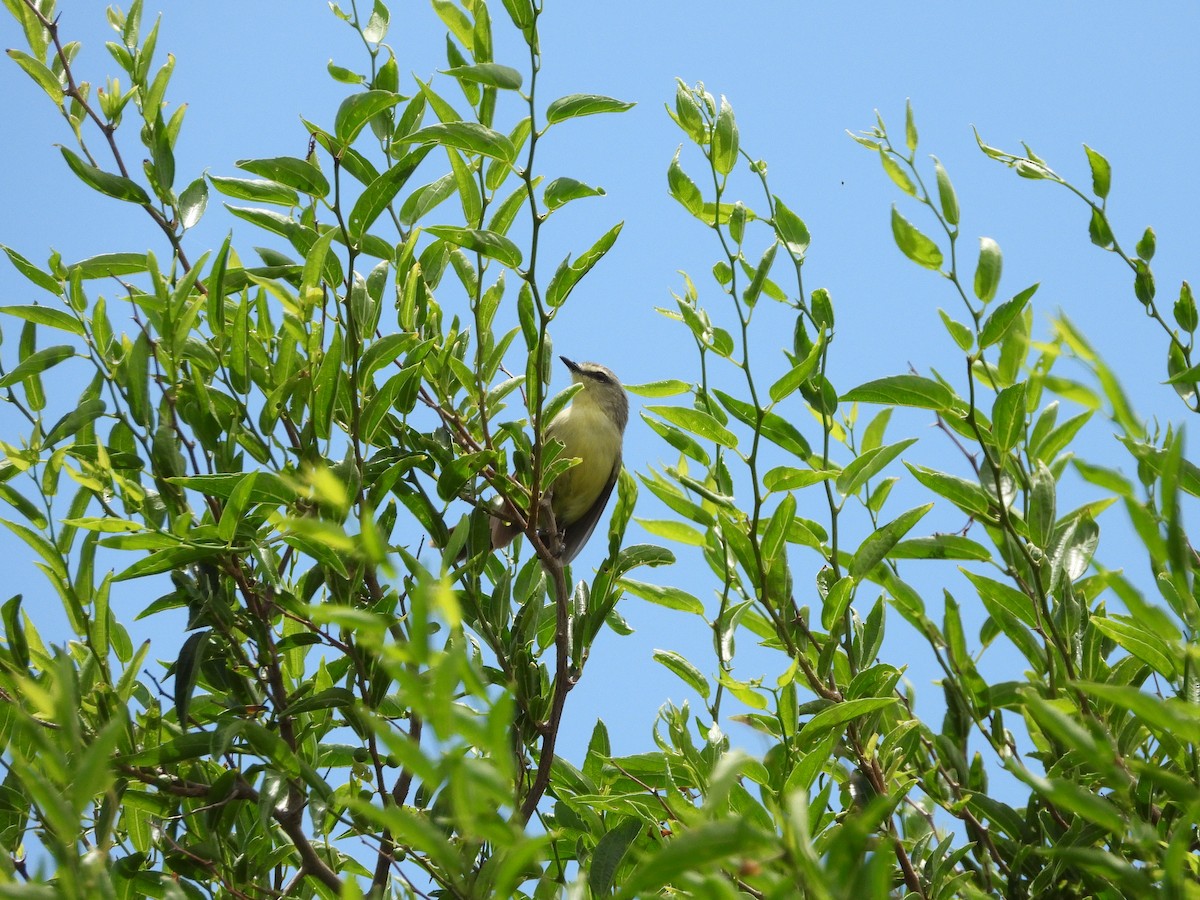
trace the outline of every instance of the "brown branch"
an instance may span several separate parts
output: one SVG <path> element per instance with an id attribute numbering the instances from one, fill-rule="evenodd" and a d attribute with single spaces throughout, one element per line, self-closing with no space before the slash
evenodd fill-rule
<path id="1" fill-rule="evenodd" d="M 75 80 L 69 59 L 60 40 L 58 29 L 58 19 L 49 20 L 32 0 L 24 0 L 25 6 L 35 15 L 46 31 L 55 47 L 55 52 L 62 66 L 67 85 L 64 95 L 76 101 L 104 135 L 118 169 L 123 177 L 130 178 L 129 173 L 114 137 L 116 126 L 102 120 L 87 101 Z M 152 204 L 140 204 L 164 233 L 185 271 L 190 270 L 191 266 L 171 222 Z"/>
<path id="2" fill-rule="evenodd" d="M 385 828 L 381 836 L 381 846 L 379 850 L 371 888 L 372 893 L 382 891 L 392 865 L 396 862 L 395 855 L 396 844 L 390 828 Z M 395 784 L 391 793 L 391 800 L 397 807 L 404 806 L 414 777 L 411 769 L 405 768 L 401 773 Z M 409 737 L 415 744 L 419 744 L 423 724 L 421 718 L 411 713 Z"/>
<path id="3" fill-rule="evenodd" d="M 557 737 L 561 724 L 567 694 L 573 685 L 569 670 L 569 600 L 564 568 L 561 560 L 549 553 L 547 549 L 535 535 L 534 541 L 540 557 L 554 584 L 556 608 L 556 624 L 555 635 L 556 667 L 550 714 L 546 722 L 538 725 L 543 737 L 535 778 L 521 805 L 520 820 L 523 825 L 530 820 L 549 784 Z"/>
<path id="4" fill-rule="evenodd" d="M 296 815 L 289 802 L 287 809 L 272 808 L 271 814 L 291 841 L 301 858 L 301 870 L 311 877 L 315 877 L 339 894 L 343 886 L 340 878 L 318 854 L 302 828 L 300 816 Z M 188 781 L 160 770 L 148 769 L 117 763 L 116 770 L 145 784 L 152 785 L 175 796 L 186 797 L 206 797 L 212 792 L 212 786 L 201 782 Z M 261 802 L 260 793 L 239 775 L 233 790 L 234 797 L 256 803 Z"/>

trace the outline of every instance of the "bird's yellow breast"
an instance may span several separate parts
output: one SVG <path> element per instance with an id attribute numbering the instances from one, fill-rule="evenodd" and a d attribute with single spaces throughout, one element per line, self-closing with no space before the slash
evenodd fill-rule
<path id="1" fill-rule="evenodd" d="M 581 518 L 596 501 L 608 482 L 621 451 L 622 435 L 607 414 L 587 397 L 584 391 L 552 421 L 547 431 L 547 438 L 560 440 L 564 446 L 563 457 L 578 457 L 582 461 L 558 478 L 553 487 L 552 506 L 559 528 L 569 526 Z"/>

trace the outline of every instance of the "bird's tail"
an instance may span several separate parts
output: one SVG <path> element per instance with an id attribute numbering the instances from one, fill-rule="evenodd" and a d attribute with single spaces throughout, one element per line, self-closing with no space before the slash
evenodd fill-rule
<path id="1" fill-rule="evenodd" d="M 522 530 L 520 526 L 499 516 L 491 518 L 490 525 L 491 545 L 493 550 L 508 546 Z"/>

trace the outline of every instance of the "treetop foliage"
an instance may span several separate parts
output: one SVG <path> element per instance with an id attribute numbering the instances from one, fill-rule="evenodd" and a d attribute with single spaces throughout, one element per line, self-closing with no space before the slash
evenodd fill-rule
<path id="1" fill-rule="evenodd" d="M 962 364 L 955 372 L 918 369 L 853 385 L 832 383 L 837 305 L 828 289 L 804 283 L 811 238 L 798 204 L 778 195 L 727 99 L 679 80 L 668 108 L 684 144 L 664 151 L 668 191 L 713 250 L 711 278 L 683 276 L 665 316 L 695 353 L 685 378 L 629 386 L 671 465 L 629 461 L 594 540 L 605 554 L 594 572 L 566 567 L 538 520 L 555 479 L 575 465 L 546 429 L 579 389 L 552 394 L 554 320 L 619 239 L 623 224 L 578 173 L 542 172 L 536 151 L 581 117 L 621 114 L 632 104 L 603 94 L 540 95 L 542 0 L 431 0 L 446 30 L 447 67 L 430 80 L 407 77 L 387 40 L 394 12 L 383 0 L 330 7 L 363 44 L 359 68 L 328 67 L 347 94 L 337 109 L 311 112 L 308 155 L 239 160 L 236 174 L 176 172 L 186 108 L 170 98 L 173 65 L 140 1 L 108 12 L 117 75 L 102 83 L 78 68 L 70 21 L 50 0 L 3 0 L 26 45 L 7 54 L 45 93 L 73 138 L 59 153 L 82 188 L 143 210 L 158 245 L 69 261 L 4 234 L 6 258 L 29 282 L 29 301 L 0 307 L 10 339 L 0 361 L 0 394 L 15 430 L 0 441 L 0 519 L 45 577 L 46 594 L 0 604 L 0 893 L 15 897 L 1044 897 L 1196 896 L 1200 783 L 1195 555 L 1182 519 L 1200 484 L 1177 423 L 1151 427 L 1133 410 L 1116 374 L 1063 313 L 1035 340 L 1036 283 L 1012 291 L 995 239 L 962 240 L 960 199 L 942 162 L 924 159 L 912 106 L 897 129 L 882 119 L 852 138 L 877 157 L 896 196 L 889 219 L 897 248 L 947 292 L 941 320 Z M 564 713 L 602 631 L 629 632 L 620 606 L 646 601 L 694 618 L 712 633 L 712 657 L 653 654 L 699 701 L 665 706 L 648 729 L 652 750 L 618 757 L 600 719 L 581 759 L 557 751 Z M 1087 146 L 1091 185 L 1075 186 L 1034 153 L 1001 151 L 979 139 L 979 150 L 1019 176 L 1065 187 L 1086 209 L 1089 239 L 1129 268 L 1134 302 L 1163 332 L 1167 378 L 1188 413 L 1197 412 L 1196 303 L 1186 281 L 1170 302 L 1156 294 L 1152 228 L 1131 244 L 1109 222 L 1110 163 Z M 919 716 L 903 659 L 885 659 L 885 630 L 901 630 L 941 668 L 942 721 Z M 187 623 L 172 661 L 131 639 L 126 600 L 162 590 L 137 617 Z M 590 240 L 560 260 L 539 253 L 562 208 L 584 202 L 599 215 Z M 935 426 L 956 458 L 941 468 L 917 461 L 897 407 Z M 1097 552 L 1103 527 L 1127 521 L 1143 571 L 1110 570 Z M 1092 456 L 1080 433 L 1091 418 L 1106 418 L 1135 477 Z M 217 247 L 195 248 L 190 234 L 218 194 L 237 225 Z M 512 551 L 493 552 L 487 533 L 497 503 L 525 513 L 524 534 Z M 782 375 L 764 347 L 764 306 L 792 323 Z M 31 607 L 61 604 L 70 634 L 43 634 Z M 739 640 L 773 666 L 764 677 L 738 666 Z M 528 51 L 519 60 L 494 58 L 500 28 Z M 1001 681 L 984 677 L 982 657 L 1017 659 Z M 736 747 L 729 723 L 755 729 L 759 754 Z M 987 611 L 977 635 L 963 627 L 966 605 Z"/>

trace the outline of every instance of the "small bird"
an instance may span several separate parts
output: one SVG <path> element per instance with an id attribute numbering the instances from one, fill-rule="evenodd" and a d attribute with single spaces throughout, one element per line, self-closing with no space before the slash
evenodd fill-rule
<path id="1" fill-rule="evenodd" d="M 548 490 L 545 499 L 549 504 L 561 542 L 560 559 L 565 566 L 576 557 L 595 529 L 621 470 L 623 433 L 628 419 L 628 398 L 617 376 L 605 366 L 590 362 L 576 363 L 565 357 L 560 357 L 571 373 L 573 382 L 584 387 L 549 424 L 544 433 L 545 441 L 558 440 L 564 445 L 563 458 L 580 458 L 579 463 L 558 477 Z M 491 542 L 494 549 L 507 546 L 522 530 L 515 524 L 498 517 L 491 521 Z"/>

